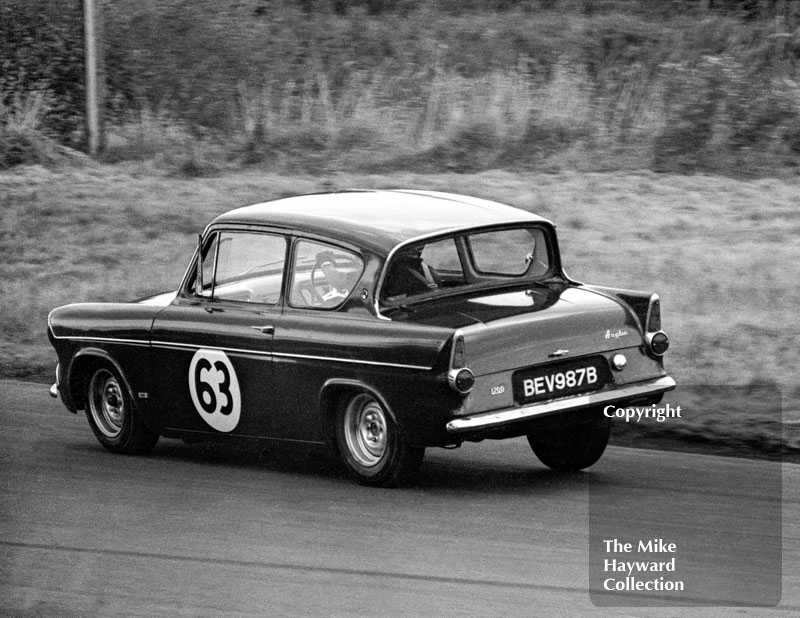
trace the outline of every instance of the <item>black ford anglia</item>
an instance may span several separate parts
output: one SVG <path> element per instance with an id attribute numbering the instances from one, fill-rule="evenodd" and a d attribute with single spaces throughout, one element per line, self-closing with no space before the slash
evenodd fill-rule
<path id="1" fill-rule="evenodd" d="M 83 409 L 98 440 L 111 452 L 138 453 L 151 449 L 160 436 L 196 441 L 223 436 L 328 444 L 336 448 L 351 476 L 363 484 L 395 485 L 418 470 L 426 447 L 453 447 L 465 442 L 526 436 L 538 459 L 555 471 L 583 470 L 600 459 L 608 441 L 611 424 L 602 411 L 608 405 L 650 405 L 675 386 L 662 364 L 670 340 L 661 329 L 660 303 L 657 294 L 592 286 L 571 280 L 562 269 L 554 226 L 534 214 L 490 201 L 445 193 L 394 190 L 344 192 L 293 197 L 241 208 L 219 216 L 206 228 L 178 290 L 129 303 L 74 304 L 54 309 L 49 316 L 49 337 L 58 354 L 57 383 L 50 389 L 73 413 Z"/>

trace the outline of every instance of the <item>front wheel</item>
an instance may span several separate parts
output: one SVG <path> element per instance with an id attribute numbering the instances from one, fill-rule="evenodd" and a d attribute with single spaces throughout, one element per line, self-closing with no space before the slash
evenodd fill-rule
<path id="1" fill-rule="evenodd" d="M 547 466 L 555 471 L 566 472 L 572 472 L 588 468 L 600 459 L 609 441 L 611 426 L 610 419 L 600 416 L 584 422 L 565 425 L 542 433 L 532 433 L 527 436 L 528 441 L 536 456 Z"/>
<path id="2" fill-rule="evenodd" d="M 347 394 L 341 399 L 337 410 L 336 425 L 336 445 L 351 477 L 363 485 L 386 487 L 395 486 L 407 479 L 417 471 L 424 456 L 424 448 L 409 446 L 400 433 L 392 416 L 376 397 L 365 392 Z"/>
<path id="3" fill-rule="evenodd" d="M 86 415 L 93 431 L 99 442 L 110 452 L 132 454 L 148 452 L 156 445 L 159 435 L 149 430 L 143 423 L 138 410 L 134 409 L 133 403 L 121 377 L 115 368 L 109 364 L 102 364 L 93 368 L 86 383 Z"/>

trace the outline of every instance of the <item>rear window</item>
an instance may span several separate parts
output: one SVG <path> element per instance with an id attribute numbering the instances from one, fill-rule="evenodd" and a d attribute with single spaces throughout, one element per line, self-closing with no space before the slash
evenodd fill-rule
<path id="1" fill-rule="evenodd" d="M 548 268 L 543 236 L 541 230 L 521 229 L 514 229 L 489 232 L 480 234 L 470 235 L 467 239 L 476 270 L 483 274 L 506 276 L 522 276 L 530 271 L 532 264 L 537 274 L 543 274 Z"/>
<path id="2" fill-rule="evenodd" d="M 392 257 L 387 266 L 379 300 L 386 303 L 401 302 L 406 299 L 429 294 L 434 294 L 465 286 L 520 281 L 542 277 L 550 272 L 550 251 L 546 230 L 536 227 L 525 227 L 475 233 L 418 243 L 400 249 Z"/>

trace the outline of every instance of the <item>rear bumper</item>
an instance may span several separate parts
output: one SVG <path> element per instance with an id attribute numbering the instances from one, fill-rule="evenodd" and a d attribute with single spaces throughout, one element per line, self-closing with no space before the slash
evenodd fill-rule
<path id="1" fill-rule="evenodd" d="M 674 389 L 676 384 L 673 378 L 666 376 L 656 379 L 627 385 L 616 389 L 572 397 L 565 399 L 538 403 L 516 408 L 489 412 L 466 416 L 451 420 L 446 426 L 448 433 L 454 434 L 501 426 L 555 413 L 583 409 L 613 402 L 620 402 L 649 395 L 656 395 Z"/>

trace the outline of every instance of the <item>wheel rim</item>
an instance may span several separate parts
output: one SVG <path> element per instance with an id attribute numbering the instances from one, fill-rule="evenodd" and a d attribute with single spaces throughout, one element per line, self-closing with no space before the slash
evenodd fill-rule
<path id="1" fill-rule="evenodd" d="M 89 387 L 89 405 L 91 414 L 97 428 L 106 436 L 110 438 L 115 438 L 122 432 L 125 416 L 125 403 L 121 387 L 116 378 L 108 370 L 99 370 L 93 375 Z"/>
<path id="2" fill-rule="evenodd" d="M 349 452 L 358 464 L 365 467 L 374 467 L 380 462 L 386 452 L 387 444 L 387 423 L 385 411 L 381 405 L 370 395 L 362 394 L 353 398 L 349 403 L 345 411 L 344 420 L 344 432 Z"/>

